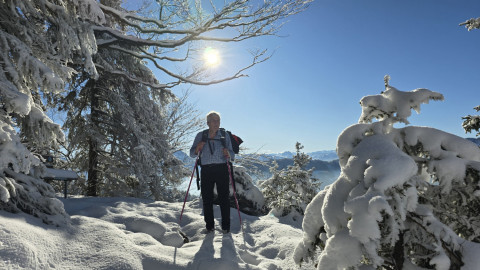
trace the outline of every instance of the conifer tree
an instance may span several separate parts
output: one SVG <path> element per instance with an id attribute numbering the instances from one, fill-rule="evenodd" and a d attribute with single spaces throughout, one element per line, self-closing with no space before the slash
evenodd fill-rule
<path id="1" fill-rule="evenodd" d="M 272 177 L 261 183 L 260 187 L 264 196 L 267 207 L 271 209 L 272 213 L 277 216 L 286 216 L 291 214 L 295 220 L 299 214 L 303 217 L 306 205 L 313 199 L 319 186 L 318 180 L 312 177 L 314 168 L 306 169 L 307 164 L 311 161 L 311 157 L 300 151 L 304 148 L 298 141 L 296 144 L 296 154 L 293 158 L 294 166 L 288 166 L 286 169 L 278 170 L 278 165 L 274 161 L 274 165 L 271 169 Z"/>
<path id="2" fill-rule="evenodd" d="M 281 25 L 281 20 L 305 9 L 309 1 L 265 1 L 258 6 L 247 0 L 224 2 L 222 6 L 201 7 L 203 3 L 180 0 L 171 2 L 161 1 L 149 1 L 160 8 L 152 15 L 150 6 L 143 13 L 124 10 L 118 0 L 0 0 L 0 99 L 0 208 L 12 211 L 24 211 L 40 216 L 47 221 L 49 215 L 66 216 L 60 202 L 55 199 L 52 187 L 41 180 L 45 168 L 41 163 L 41 154 L 58 148 L 64 137 L 61 128 L 45 115 L 46 108 L 61 108 L 71 113 L 67 128 L 69 143 L 89 151 L 80 151 L 74 159 L 80 168 L 88 172 L 90 195 L 98 191 L 98 178 L 109 174 L 108 179 L 120 180 L 109 183 L 109 191 L 125 191 L 124 185 L 140 185 L 139 192 L 157 198 L 159 190 L 170 184 L 180 171 L 174 169 L 178 164 L 172 159 L 168 123 L 172 124 L 166 106 L 176 98 L 171 92 L 171 88 L 185 83 L 203 85 L 217 83 L 246 76 L 245 70 L 270 58 L 263 50 L 252 56 L 252 63 L 227 75 L 207 80 L 205 69 L 195 61 L 199 49 L 205 47 L 205 42 L 238 42 L 250 38 L 275 34 Z M 146 60 L 162 73 L 160 82 L 146 65 Z M 171 70 L 178 63 L 184 63 L 190 68 L 175 72 Z M 129 109 L 122 111 L 116 110 L 122 106 Z M 72 153 L 77 149 L 66 149 Z M 126 175 L 128 180 L 120 179 Z"/>
<path id="3" fill-rule="evenodd" d="M 473 131 L 477 131 L 476 136 L 478 137 L 480 134 L 480 116 L 478 115 L 469 115 L 461 118 L 464 120 L 464 121 L 462 125 L 465 131 L 465 132 L 469 133 Z M 480 106 L 478 106 L 474 108 L 477 112 L 480 111 Z"/>
<path id="4" fill-rule="evenodd" d="M 177 99 L 171 92 L 161 87 L 156 88 L 152 85 L 158 84 L 154 75 L 139 59 L 128 54 L 100 48 L 94 60 L 109 66 L 109 70 L 99 69 L 100 78 L 96 80 L 79 76 L 73 85 L 81 87 L 73 87 L 67 95 L 62 99 L 63 109 L 67 110 L 67 117 L 64 127 L 68 129 L 69 150 L 76 155 L 78 171 L 88 171 L 87 187 L 86 194 L 90 196 L 131 196 L 161 199 L 163 192 L 177 184 L 181 178 L 182 169 L 179 162 L 174 159 L 167 135 L 167 104 Z M 124 70 L 137 81 L 109 72 L 116 69 Z"/>
<path id="5" fill-rule="evenodd" d="M 342 172 L 335 182 L 316 195 L 307 207 L 303 224 L 304 236 L 295 251 L 295 261 L 299 263 L 314 258 L 318 262 L 318 269 L 431 269 L 461 269 L 464 252 L 474 242 L 478 243 L 480 234 L 479 201 L 480 150 L 475 144 L 465 139 L 433 128 L 412 126 L 394 127 L 399 123 L 409 124 L 408 120 L 412 108 L 419 113 L 421 104 L 433 100 L 444 100 L 441 94 L 425 89 L 418 89 L 408 92 L 402 92 L 389 85 L 386 76 L 386 90 L 379 95 L 367 96 L 361 99 L 362 113 L 359 123 L 346 128 L 340 135 L 337 142 L 337 151 Z M 315 258 L 316 247 L 320 248 L 319 257 Z"/>
<path id="6" fill-rule="evenodd" d="M 91 78 L 98 76 L 91 57 L 96 51 L 96 44 L 90 24 L 104 24 L 105 19 L 103 14 L 95 3 L 86 0 L 82 1 L 13 0 L 11 1 L 0 1 L 0 154 L 0 209 L 16 212 L 23 211 L 41 217 L 45 222 L 58 224 L 67 220 L 61 202 L 54 198 L 55 194 L 51 186 L 41 180 L 45 167 L 41 162 L 41 155 L 52 149 L 58 148 L 64 137 L 59 125 L 54 123 L 44 112 L 45 103 L 51 102 L 54 95 L 62 92 L 75 71 L 71 66 L 74 63 L 79 64 Z"/>
<path id="7" fill-rule="evenodd" d="M 98 46 L 98 54 L 94 57 L 95 66 L 99 70 L 100 78 L 96 80 L 83 81 L 83 77 L 76 83 L 77 87 L 71 93 L 74 98 L 83 96 L 84 103 L 77 105 L 74 115 L 84 120 L 68 119 L 68 126 L 81 132 L 69 132 L 69 138 L 72 142 L 79 141 L 83 144 L 82 151 L 74 152 L 88 159 L 84 169 L 88 171 L 87 194 L 91 196 L 113 194 L 122 195 L 130 187 L 142 190 L 139 194 L 144 194 L 147 186 L 151 197 L 158 198 L 162 196 L 157 192 L 177 183 L 181 173 L 178 161 L 173 158 L 172 153 L 179 143 L 179 133 L 187 133 L 197 125 L 182 125 L 187 130 L 180 130 L 178 120 L 182 117 L 168 112 L 174 112 L 175 96 L 170 92 L 171 88 L 183 83 L 206 85 L 242 77 L 244 70 L 267 59 L 262 52 L 254 56 L 252 64 L 232 75 L 224 78 L 205 80 L 207 69 L 192 62 L 190 55 L 198 55 L 199 46 L 205 46 L 197 41 L 219 42 L 232 42 L 258 36 L 274 34 L 277 28 L 272 22 L 301 11 L 307 2 L 287 1 L 278 7 L 268 2 L 258 8 L 248 9 L 249 1 L 234 1 L 219 7 L 203 7 L 199 1 L 194 4 L 182 0 L 173 2 L 153 1 L 146 2 L 146 8 L 140 11 L 130 11 L 123 8 L 119 0 L 101 2 L 99 6 L 106 16 L 106 24 L 93 26 Z M 137 101 L 148 102 L 148 99 L 137 99 L 136 104 L 131 103 L 132 99 L 126 98 L 125 92 L 150 91 L 150 96 L 156 107 L 153 115 L 139 112 L 150 108 L 149 104 L 144 106 Z M 229 28 L 239 29 L 238 35 L 222 37 L 211 37 L 205 35 L 214 30 L 227 33 Z M 172 71 L 169 62 L 179 65 L 185 62 L 190 68 L 185 73 Z M 160 83 L 145 64 L 146 60 L 162 73 L 160 77 L 165 81 Z M 148 144 L 139 141 L 139 128 L 144 138 L 149 136 L 156 138 L 157 142 Z M 123 133 L 115 130 L 126 127 L 135 138 L 119 138 Z M 132 110 L 132 114 L 140 119 L 130 119 L 120 110 Z M 114 127 L 111 122 L 113 114 L 117 116 L 115 120 L 122 126 Z M 139 157 L 149 162 L 133 162 Z M 213 8 L 213 15 L 205 10 Z M 113 98 L 121 106 L 115 106 Z M 115 152 L 118 146 L 123 152 Z M 121 155 L 128 152 L 126 159 Z M 144 122 L 132 125 L 136 121 Z M 84 130 L 82 124 L 89 128 Z M 113 92 L 111 88 L 119 89 Z"/>
<path id="8" fill-rule="evenodd" d="M 474 131 L 477 131 L 476 137 L 480 135 L 480 116 L 478 115 L 469 115 L 461 118 L 464 120 L 464 121 L 462 125 L 464 129 L 467 133 Z M 480 18 L 472 18 L 460 24 L 461 25 L 465 25 L 469 32 L 470 31 L 474 29 L 479 29 L 480 27 Z M 478 106 L 474 108 L 477 112 L 480 111 L 480 106 Z"/>
<path id="9" fill-rule="evenodd" d="M 460 26 L 464 25 L 468 30 L 469 31 L 476 29 L 480 29 L 480 17 L 478 18 L 472 18 L 462 23 L 460 23 Z"/>

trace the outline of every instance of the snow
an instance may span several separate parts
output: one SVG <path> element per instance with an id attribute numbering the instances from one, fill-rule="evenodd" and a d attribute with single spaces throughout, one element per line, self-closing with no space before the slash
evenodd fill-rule
<path id="1" fill-rule="evenodd" d="M 50 178 L 60 180 L 74 180 L 78 179 L 78 175 L 74 171 L 68 170 L 57 169 L 49 168 L 45 168 L 45 173 L 43 176 L 43 178 Z"/>
<path id="2" fill-rule="evenodd" d="M 0 269 L 201 269 L 295 269 L 296 266 L 292 258 L 294 248 L 302 234 L 299 223 L 293 223 L 287 219 L 279 219 L 273 216 L 254 217 L 242 214 L 244 231 L 241 230 L 236 209 L 231 210 L 232 227 L 231 233 L 225 235 L 218 231 L 205 235 L 201 204 L 199 199 L 187 203 L 180 228 L 177 220 L 183 203 L 172 203 L 131 198 L 108 198 L 77 197 L 66 199 L 61 199 L 70 218 L 68 224 L 57 227 L 53 225 L 46 225 L 39 219 L 23 213 L 14 214 L 0 210 Z M 189 238 L 191 242 L 183 244 L 183 239 L 177 231 L 179 227 Z M 215 217 L 220 217 L 219 208 L 215 207 Z M 306 265 L 301 269 L 313 269 L 313 266 Z"/>
<path id="3" fill-rule="evenodd" d="M 435 191 L 423 193 L 437 186 L 441 188 L 441 197 L 448 198 L 454 188 L 471 180 L 463 195 L 461 208 L 479 197 L 468 200 L 467 195 L 479 196 L 478 179 L 468 179 L 468 169 L 480 171 L 480 151 L 475 144 L 456 136 L 428 127 L 393 128 L 394 123 L 407 123 L 412 109 L 419 113 L 421 105 L 433 100 L 443 100 L 443 95 L 424 89 L 402 92 L 387 84 L 381 95 L 366 96 L 361 100 L 362 112 L 359 123 L 346 129 L 338 138 L 337 151 L 342 171 L 336 182 L 322 190 L 306 208 L 301 231 L 299 218 L 295 223 L 290 215 L 280 219 L 271 215 L 238 217 L 236 209 L 231 210 L 232 234 L 205 233 L 200 199 L 188 202 L 182 225 L 178 220 L 182 204 L 127 198 L 99 198 L 77 197 L 63 200 L 55 197 L 52 187 L 33 175 L 24 175 L 32 169 L 39 170 L 40 161 L 22 143 L 19 131 L 39 148 L 51 149 L 65 139 L 62 130 L 45 113 L 39 103 L 33 101 L 39 93 L 62 93 L 75 71 L 71 67 L 77 57 L 83 59 L 83 67 L 94 79 L 99 77 L 95 67 L 104 68 L 101 63 L 94 64 L 92 57 L 96 52 L 98 44 L 106 44 L 116 39 L 161 47 L 174 47 L 185 41 L 180 39 L 162 40 L 147 40 L 107 27 L 105 13 L 122 18 L 135 17 L 99 4 L 94 0 L 79 0 L 57 5 L 39 0 L 39 6 L 46 6 L 51 13 L 43 22 L 59 28 L 58 35 L 38 39 L 24 24 L 8 33 L 0 31 L 4 51 L 0 79 L 0 89 L 4 112 L 0 116 L 0 166 L 4 173 L 0 178 L 0 205 L 10 212 L 0 210 L 0 269 L 273 269 L 296 269 L 296 262 L 303 262 L 303 269 L 314 268 L 308 262 L 307 255 L 312 257 L 317 243 L 322 246 L 318 258 L 318 269 L 373 269 L 381 267 L 390 254 L 385 254 L 397 243 L 406 244 L 404 269 L 420 269 L 412 262 L 424 260 L 437 269 L 450 269 L 455 262 L 448 252 L 458 252 L 463 262 L 461 270 L 475 270 L 480 264 L 480 244 L 467 241 L 441 221 L 442 205 L 426 204 L 427 195 L 438 195 Z M 245 173 L 243 185 L 237 186 L 237 192 L 260 209 L 266 200 Z M 143 163 L 145 170 L 154 161 L 144 140 L 136 147 L 138 163 Z M 38 11 L 33 1 L 28 1 L 13 14 L 26 14 Z M 183 82 L 195 82 L 188 78 L 173 74 L 160 66 L 156 67 Z M 463 223 L 473 230 L 479 229 L 475 217 Z M 95 37 L 94 31 L 109 34 L 108 40 Z M 135 54 L 123 48 L 111 45 L 110 49 Z M 191 240 L 186 244 L 178 230 L 183 231 Z M 25 117 L 22 128 L 13 116 Z M 428 251 L 421 255 L 414 246 L 422 246 Z M 65 172 L 46 170 L 58 176 L 68 176 Z M 468 124 L 476 123 L 479 117 L 472 117 Z M 21 0 L 7 4 L 13 8 Z M 36 50 L 28 45 L 36 40 Z M 478 19 L 470 23 L 478 27 Z M 220 212 L 216 207 L 217 224 Z M 398 241 L 405 235 L 406 243 Z M 471 217 L 459 216 L 458 221 Z M 125 74 L 117 70 L 111 74 Z M 142 24 L 131 24 L 140 29 Z M 93 22 L 92 27 L 83 21 Z M 161 29 L 158 33 L 172 30 Z"/>
<path id="4" fill-rule="evenodd" d="M 319 262 L 317 269 L 379 269 L 403 259 L 404 269 L 422 269 L 419 265 L 430 265 L 440 270 L 458 267 L 463 270 L 478 269 L 480 244 L 467 241 L 458 226 L 454 228 L 456 219 L 477 218 L 475 213 L 461 213 L 461 207 L 457 209 L 449 202 L 459 200 L 455 192 L 461 193 L 463 205 L 477 202 L 478 176 L 467 176 L 468 170 L 478 171 L 480 167 L 480 150 L 474 142 L 430 127 L 414 127 L 394 128 L 395 123 L 407 123 L 412 109 L 419 113 L 421 105 L 433 100 L 444 100 L 441 94 L 425 89 L 418 89 L 405 93 L 387 85 L 387 89 L 379 95 L 363 97 L 361 101 L 362 111 L 359 123 L 346 128 L 338 138 L 337 149 L 341 171 L 339 178 L 316 196 L 306 209 L 303 224 L 303 237 L 296 248 L 294 258 L 297 263 L 307 262 L 312 259 Z M 461 224 L 469 228 L 465 233 L 476 228 L 472 220 Z M 395 258 L 397 244 L 401 244 L 403 256 Z M 443 212 L 452 216 L 451 221 L 441 216 Z M 415 248 L 419 246 L 426 248 L 428 252 Z M 452 251 L 460 254 L 455 258 Z M 426 258 L 428 263 L 422 263 Z"/>
<path id="5" fill-rule="evenodd" d="M 428 104 L 429 100 L 442 100 L 444 99 L 443 95 L 426 89 L 418 89 L 408 92 L 404 92 L 388 85 L 387 88 L 381 95 L 375 95 L 363 97 L 360 102 L 363 109 L 359 122 L 368 122 L 375 118 L 380 119 L 395 116 L 396 120 L 407 124 L 409 123 L 407 119 L 411 114 L 411 109 L 414 109 L 418 113 L 420 113 L 420 104 Z"/>
<path id="6" fill-rule="evenodd" d="M 327 240 L 327 245 L 331 248 L 327 251 L 322 253 L 320 257 L 319 262 L 318 269 L 343 269 L 353 264 L 361 259 L 362 255 L 359 251 L 360 249 L 360 243 L 354 238 L 350 236 L 347 230 L 343 230 Z M 332 260 L 332 258 L 336 258 L 337 254 L 349 254 L 348 256 L 344 256 L 341 260 Z"/>

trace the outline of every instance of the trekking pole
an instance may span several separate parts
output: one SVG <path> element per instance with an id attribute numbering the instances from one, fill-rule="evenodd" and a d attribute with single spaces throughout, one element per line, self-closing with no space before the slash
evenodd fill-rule
<path id="1" fill-rule="evenodd" d="M 243 231 L 242 220 L 240 212 L 239 207 L 238 201 L 236 195 L 236 191 L 233 180 L 232 175 L 231 168 L 229 160 L 227 160 L 227 164 L 229 176 L 233 191 L 233 193 L 236 205 L 239 217 L 240 226 L 243 233 Z"/>
<path id="2" fill-rule="evenodd" d="M 182 209 L 179 221 L 179 226 L 181 222 L 181 221 L 185 206 L 186 202 L 189 192 L 190 187 L 192 182 L 195 171 L 197 167 L 197 164 L 199 159 L 200 153 L 199 153 L 196 158 L 194 167 L 192 172 L 191 177 L 188 188 L 186 194 Z"/>

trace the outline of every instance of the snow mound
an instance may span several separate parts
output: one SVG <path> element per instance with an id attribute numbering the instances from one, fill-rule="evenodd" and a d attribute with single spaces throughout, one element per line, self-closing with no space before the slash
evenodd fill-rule
<path id="1" fill-rule="evenodd" d="M 58 227 L 45 224 L 39 219 L 23 213 L 17 214 L 0 211 L 0 269 L 200 269 L 230 269 L 295 269 L 296 265 L 293 261 L 293 251 L 302 233 L 299 224 L 288 224 L 284 220 L 271 216 L 258 217 L 242 214 L 243 232 L 240 226 L 236 209 L 231 210 L 231 234 L 223 234 L 218 231 L 205 235 L 201 204 L 201 200 L 188 201 L 180 226 L 178 220 L 183 203 L 171 203 L 130 198 L 77 198 L 62 199 L 71 220 L 70 224 Z M 190 243 L 184 243 L 178 230 L 184 232 L 190 239 Z M 219 224 L 220 214 L 219 208 L 215 206 L 216 223 Z M 314 269 L 312 265 L 302 269 Z"/>

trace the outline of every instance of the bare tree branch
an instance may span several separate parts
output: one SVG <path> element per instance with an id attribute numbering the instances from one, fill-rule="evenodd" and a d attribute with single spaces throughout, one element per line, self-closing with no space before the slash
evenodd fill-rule
<path id="1" fill-rule="evenodd" d="M 271 56 L 265 56 L 266 50 L 253 54 L 252 63 L 245 67 L 239 67 L 235 73 L 229 76 L 207 80 L 199 80 L 205 69 L 201 67 L 196 67 L 187 74 L 180 74 L 169 69 L 166 64 L 162 64 L 158 61 L 185 62 L 191 58 L 189 54 L 191 50 L 203 46 L 201 42 L 219 42 L 223 43 L 238 42 L 257 37 L 275 35 L 284 24 L 283 19 L 300 12 L 307 8 L 311 0 L 267 0 L 260 4 L 255 6 L 251 0 L 236 0 L 224 3 L 220 8 L 210 2 L 209 13 L 197 3 L 192 5 L 182 0 L 174 1 L 170 10 L 166 3 L 160 2 L 159 19 L 135 15 L 127 11 L 122 11 L 100 4 L 100 7 L 107 17 L 111 17 L 120 25 L 126 26 L 131 29 L 123 32 L 111 27 L 97 25 L 92 28 L 97 35 L 97 45 L 102 48 L 115 50 L 145 60 L 150 60 L 156 68 L 175 80 L 174 82 L 168 82 L 164 85 L 172 86 L 184 83 L 199 85 L 211 85 L 247 76 L 243 72 L 257 64 L 268 60 Z M 185 51 L 184 57 L 165 56 L 165 49 L 173 49 L 168 55 Z"/>
<path id="2" fill-rule="evenodd" d="M 262 58 L 266 53 L 266 49 L 260 52 L 256 52 L 253 56 L 253 60 L 251 64 L 239 70 L 234 75 L 227 77 L 221 79 L 204 82 L 196 80 L 191 79 L 195 73 L 188 76 L 182 76 L 171 71 L 159 64 L 157 60 L 166 58 L 161 57 L 157 57 L 156 55 L 148 53 L 147 54 L 143 54 L 117 46 L 112 46 L 111 49 L 117 50 L 122 52 L 136 57 L 142 59 L 147 59 L 151 61 L 157 68 L 170 76 L 175 78 L 184 83 L 188 83 L 198 85 L 209 85 L 216 84 L 227 81 L 242 77 L 247 77 L 248 75 L 241 73 L 257 64 L 258 64 L 268 60 L 272 55 L 267 56 Z M 168 85 L 162 85 L 158 87 L 150 85 L 154 88 L 168 87 Z M 116 73 L 120 75 L 124 74 L 123 72 L 119 72 L 111 71 L 111 73 Z M 101 68 L 103 66 L 98 65 L 96 65 Z"/>

